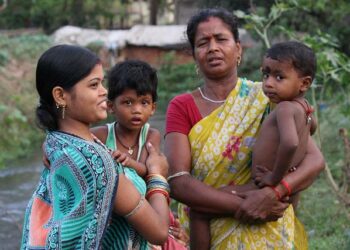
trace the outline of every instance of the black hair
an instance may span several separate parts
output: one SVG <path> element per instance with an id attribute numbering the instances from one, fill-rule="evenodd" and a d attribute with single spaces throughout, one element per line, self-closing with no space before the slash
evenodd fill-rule
<path id="1" fill-rule="evenodd" d="M 157 88 L 158 80 L 156 70 L 147 63 L 143 61 L 137 60 L 128 60 L 123 62 L 117 63 L 110 71 L 108 75 L 108 98 L 111 102 L 120 95 L 127 89 L 131 89 L 136 91 L 137 95 L 152 94 L 153 103 L 157 101 Z"/>
<path id="2" fill-rule="evenodd" d="M 198 26 L 201 23 L 209 20 L 209 18 L 214 17 L 221 19 L 225 24 L 229 27 L 235 41 L 239 43 L 238 19 L 235 15 L 225 9 L 221 8 L 208 8 L 210 9 L 206 9 L 200 10 L 196 15 L 192 16 L 187 25 L 187 37 L 191 47 L 192 51 L 193 54 L 194 50 L 194 44 Z"/>
<path id="3" fill-rule="evenodd" d="M 316 57 L 312 49 L 304 44 L 300 42 L 296 41 L 290 41 L 286 42 L 283 42 L 275 44 L 265 52 L 265 57 L 280 61 L 290 61 L 295 69 L 296 69 L 301 76 L 311 76 L 312 80 L 314 79 L 316 72 L 317 64 Z"/>
<path id="4" fill-rule="evenodd" d="M 59 113 L 54 100 L 52 93 L 53 88 L 57 86 L 61 87 L 65 90 L 69 91 L 74 85 L 89 74 L 97 64 L 101 63 L 100 59 L 94 53 L 87 49 L 82 47 L 70 45 L 57 45 L 44 52 L 38 60 L 36 72 L 36 88 L 40 98 L 38 107 L 36 109 L 36 114 L 38 125 L 41 129 L 46 129 L 50 131 L 58 129 L 58 121 Z"/>

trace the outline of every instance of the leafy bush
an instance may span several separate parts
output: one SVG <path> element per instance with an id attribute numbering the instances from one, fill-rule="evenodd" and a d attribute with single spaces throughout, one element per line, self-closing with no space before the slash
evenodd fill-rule
<path id="1" fill-rule="evenodd" d="M 200 79 L 196 73 L 195 64 L 191 63 L 180 65 L 174 64 L 174 53 L 169 53 L 164 57 L 162 65 L 158 72 L 159 85 L 158 88 L 158 95 L 159 99 L 158 104 L 160 111 L 165 111 L 167 107 L 169 101 L 175 96 L 182 93 L 188 92 L 193 90 L 200 85 Z"/>
<path id="2" fill-rule="evenodd" d="M 51 46 L 51 41 L 48 36 L 40 35 L 24 35 L 11 38 L 4 36 L 0 36 L 0 63 L 0 97 L 1 101 L 0 108 L 0 166 L 3 166 L 5 162 L 14 159 L 27 156 L 34 149 L 43 138 L 43 133 L 40 133 L 35 124 L 34 111 L 37 101 L 37 97 L 35 89 L 35 68 L 37 60 L 42 52 Z"/>

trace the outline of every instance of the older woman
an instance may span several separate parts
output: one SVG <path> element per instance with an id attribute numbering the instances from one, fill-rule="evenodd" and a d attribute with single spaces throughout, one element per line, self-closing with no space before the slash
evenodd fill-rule
<path id="1" fill-rule="evenodd" d="M 108 149 L 89 131 L 89 125 L 105 119 L 107 115 L 107 92 L 103 85 L 104 74 L 100 60 L 95 54 L 82 47 L 67 45 L 58 45 L 47 50 L 40 58 L 37 66 L 36 77 L 36 85 L 40 98 L 40 104 L 37 109 L 37 116 L 40 126 L 47 131 L 44 149 L 46 155 L 51 164 L 50 169 L 44 168 L 39 184 L 30 201 L 27 209 L 23 228 L 22 249 L 149 249 L 148 242 L 159 245 L 167 239 L 168 233 L 168 185 L 164 177 L 167 173 L 167 163 L 165 157 L 158 154 L 152 146 L 148 144 L 148 149 L 150 154 L 146 162 L 148 167 L 147 186 L 148 194 L 146 199 L 125 176 L 121 167 L 116 165 Z M 126 227 L 119 218 L 126 220 L 132 227 Z"/>
<path id="2" fill-rule="evenodd" d="M 187 28 L 187 34 L 193 53 L 193 57 L 204 80 L 203 85 L 192 92 L 177 96 L 170 102 L 167 112 L 165 150 L 170 166 L 170 175 L 168 179 L 170 184 L 172 197 L 181 202 L 179 209 L 180 221 L 188 227 L 189 209 L 217 215 L 211 222 L 211 249 L 290 249 L 294 248 L 301 249 L 307 248 L 307 240 L 302 226 L 296 218 L 291 205 L 278 201 L 275 191 L 283 197 L 290 192 L 281 184 L 273 188 L 267 187 L 259 189 L 249 182 L 251 177 L 251 154 L 253 145 L 263 119 L 269 108 L 269 101 L 262 91 L 261 84 L 237 77 L 237 67 L 241 62 L 242 49 L 240 43 L 236 18 L 230 13 L 221 9 L 209 9 L 201 11 L 190 19 Z M 310 140 L 305 158 L 295 172 L 289 174 L 285 179 L 293 193 L 297 193 L 309 186 L 324 167 L 323 157 L 314 142 Z M 234 185 L 240 196 L 219 190 L 219 188 Z"/>

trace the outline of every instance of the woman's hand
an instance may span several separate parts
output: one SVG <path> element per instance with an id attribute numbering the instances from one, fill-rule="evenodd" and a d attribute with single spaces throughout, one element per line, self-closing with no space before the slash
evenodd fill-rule
<path id="1" fill-rule="evenodd" d="M 289 203 L 278 201 L 273 190 L 269 187 L 265 187 L 265 188 L 257 190 L 253 190 L 242 193 L 237 193 L 237 195 L 244 199 L 242 203 L 241 203 L 239 208 L 235 214 L 235 218 L 240 221 L 244 223 L 254 223 L 270 221 L 274 221 L 283 216 L 284 211 L 286 210 L 289 205 Z"/>
<path id="2" fill-rule="evenodd" d="M 156 150 L 150 142 L 146 142 L 146 148 L 149 154 L 146 160 L 146 165 L 148 172 L 148 174 L 159 174 L 165 177 L 166 178 L 168 174 L 168 168 L 169 168 L 167 160 L 165 156 L 161 153 Z"/>

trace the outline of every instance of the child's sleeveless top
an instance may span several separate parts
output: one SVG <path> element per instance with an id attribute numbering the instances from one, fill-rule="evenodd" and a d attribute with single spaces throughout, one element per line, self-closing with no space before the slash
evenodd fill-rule
<path id="1" fill-rule="evenodd" d="M 132 181 L 135 186 L 142 195 L 145 195 L 146 191 L 146 185 L 144 180 L 137 173 L 133 168 L 130 168 L 126 166 L 124 166 L 124 171 L 125 175 L 128 179 Z M 108 133 L 105 145 L 110 149 L 113 150 L 117 150 L 117 147 L 115 131 L 115 126 L 116 122 L 111 123 L 107 124 L 108 129 Z M 148 133 L 149 127 L 150 127 L 149 123 L 146 123 L 141 129 L 139 137 L 138 150 L 136 161 L 139 161 L 141 154 L 141 152 L 146 141 Z"/>

